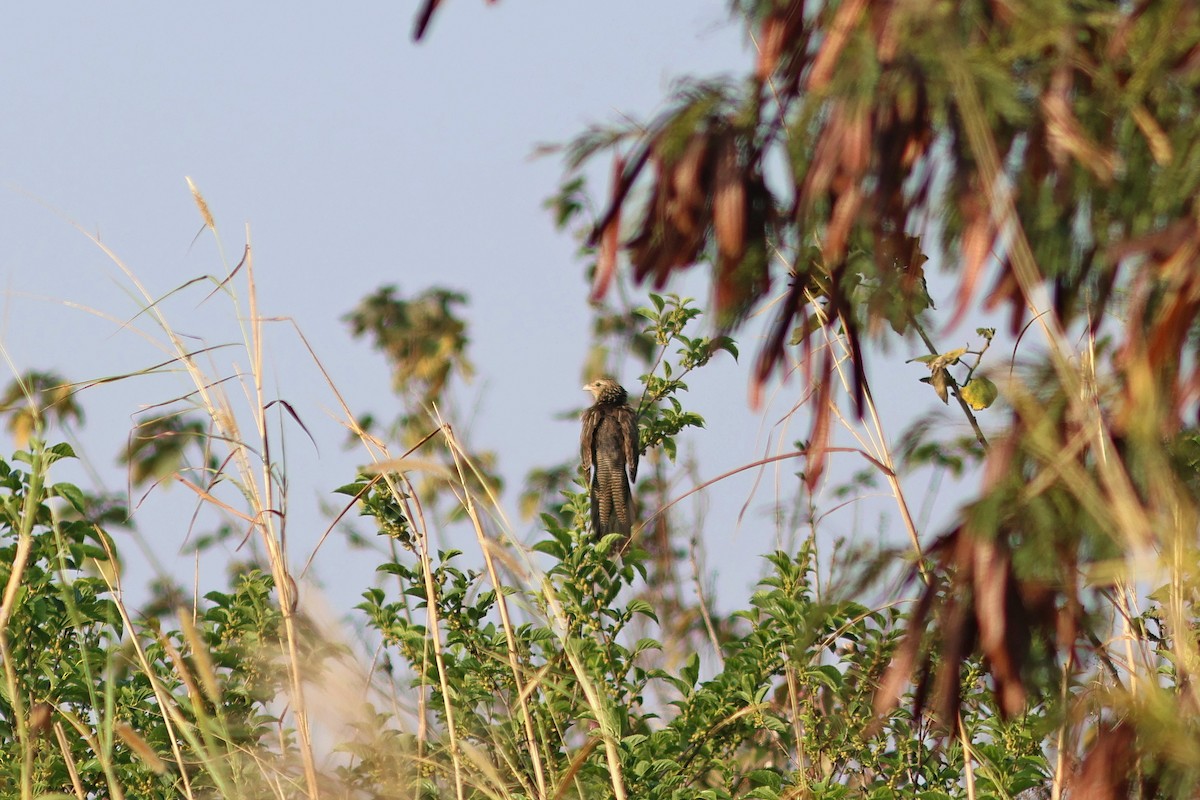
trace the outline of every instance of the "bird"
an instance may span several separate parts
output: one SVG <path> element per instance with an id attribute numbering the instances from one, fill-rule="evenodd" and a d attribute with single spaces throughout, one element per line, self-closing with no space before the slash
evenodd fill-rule
<path id="1" fill-rule="evenodd" d="M 633 521 L 631 482 L 636 481 L 639 455 L 639 438 L 636 412 L 627 403 L 628 396 L 625 389 L 612 378 L 601 378 L 581 387 L 593 395 L 595 403 L 583 412 L 580 448 L 582 465 L 590 490 L 592 528 L 597 537 L 616 532 L 629 537 Z"/>

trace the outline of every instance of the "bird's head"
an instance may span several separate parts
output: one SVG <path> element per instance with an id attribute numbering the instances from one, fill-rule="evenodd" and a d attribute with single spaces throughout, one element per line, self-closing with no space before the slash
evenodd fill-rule
<path id="1" fill-rule="evenodd" d="M 597 404 L 610 405 L 624 405 L 627 401 L 627 394 L 625 389 L 613 379 L 605 377 L 596 380 L 582 387 L 582 389 L 591 392 Z"/>

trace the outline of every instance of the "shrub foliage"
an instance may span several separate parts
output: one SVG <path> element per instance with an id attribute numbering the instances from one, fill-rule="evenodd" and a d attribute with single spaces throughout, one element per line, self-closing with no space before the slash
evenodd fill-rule
<path id="1" fill-rule="evenodd" d="M 286 549 L 287 477 L 277 440 L 303 423 L 295 405 L 266 393 L 251 249 L 213 285 L 235 305 L 245 369 L 208 374 L 216 348 L 186 349 L 152 296 L 141 298 L 173 359 L 144 373 L 181 368 L 195 385 L 136 426 L 122 459 L 135 486 L 182 483 L 216 530 L 194 540 L 201 551 L 243 537 L 252 544 L 224 587 L 190 599 L 165 578 L 140 611 L 126 602 L 121 552 L 131 528 L 123 502 L 58 479 L 75 450 L 48 442 L 84 420 L 78 386 L 46 371 L 15 378 L 0 407 L 19 450 L 0 464 L 0 795 L 17 797 L 740 798 L 1194 797 L 1200 788 L 1196 687 L 1200 436 L 1197 432 L 1198 336 L 1200 4 L 961 0 L 937 3 L 747 0 L 732 4 L 757 54 L 742 78 L 686 80 L 655 120 L 587 131 L 566 147 L 567 175 L 551 206 L 560 225 L 578 231 L 593 288 L 595 345 L 584 372 L 633 371 L 647 474 L 637 486 L 641 525 L 630 540 L 588 532 L 588 499 L 574 463 L 549 465 L 528 476 L 521 501 L 537 532 L 519 537 L 501 509 L 496 454 L 474 451 L 441 416 L 472 371 L 461 293 L 435 287 L 408 299 L 386 286 L 345 317 L 385 357 L 403 409 L 390 427 L 346 410 L 346 424 L 370 464 L 336 491 L 344 502 L 331 529 L 380 554 L 348 635 L 323 621 Z M 676 508 L 690 464 L 679 443 L 705 426 L 688 397 L 690 375 L 728 354 L 751 312 L 769 307 L 770 324 L 746 377 L 757 400 L 778 373 L 802 375 L 793 411 L 808 421 L 808 439 L 764 461 L 796 464 L 764 535 L 764 577 L 752 596 L 714 604 L 698 556 L 698 533 Z M 880 420 L 877 360 L 917 345 L 912 389 L 926 382 L 931 410 L 890 448 Z M 894 500 L 896 551 L 824 535 L 825 515 L 881 490 Z M 926 530 L 910 509 L 904 478 L 916 473 L 978 482 L 944 530 Z M 663 290 L 675 274 L 706 264 L 712 291 L 707 310 Z M 938 343 L 939 332 L 992 309 L 1008 312 L 1009 330 L 981 326 L 967 345 Z M 585 163 L 612 154 L 607 203 L 589 219 Z M 950 303 L 934 307 L 930 263 L 946 268 Z M 843 481 L 826 464 L 845 452 L 868 467 Z M 1013 338 L 1012 360 L 998 369 L 994 339 Z M 439 3 L 428 1 L 417 16 L 423 36 Z M 218 237 L 216 222 L 193 185 L 206 228 Z"/>

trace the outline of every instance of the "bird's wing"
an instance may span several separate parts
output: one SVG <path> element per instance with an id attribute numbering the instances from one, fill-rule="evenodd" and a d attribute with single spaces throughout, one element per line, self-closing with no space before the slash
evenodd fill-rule
<path id="1" fill-rule="evenodd" d="M 621 410 L 621 417 L 623 448 L 627 467 L 631 481 L 636 481 L 640 449 L 639 432 L 636 413 L 630 406 L 624 406 Z"/>
<path id="2" fill-rule="evenodd" d="M 582 416 L 582 426 L 580 440 L 580 454 L 583 471 L 586 479 L 590 480 L 590 476 L 594 457 L 594 448 L 593 443 L 597 427 L 600 420 L 600 414 L 596 408 L 592 407 L 585 410 Z"/>

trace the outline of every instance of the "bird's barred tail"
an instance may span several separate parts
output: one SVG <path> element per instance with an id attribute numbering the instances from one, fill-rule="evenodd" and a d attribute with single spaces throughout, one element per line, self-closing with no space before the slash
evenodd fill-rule
<path id="1" fill-rule="evenodd" d="M 623 469 L 607 468 L 600 466 L 593 480 L 592 503 L 591 513 L 594 533 L 599 537 L 612 533 L 618 533 L 628 536 L 632 529 L 632 500 L 631 487 Z"/>

